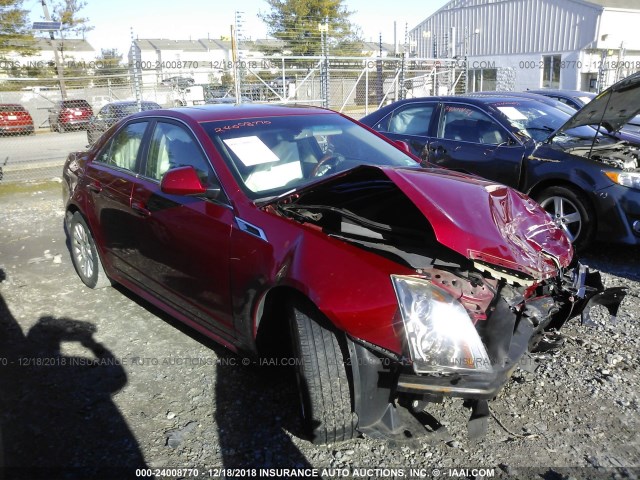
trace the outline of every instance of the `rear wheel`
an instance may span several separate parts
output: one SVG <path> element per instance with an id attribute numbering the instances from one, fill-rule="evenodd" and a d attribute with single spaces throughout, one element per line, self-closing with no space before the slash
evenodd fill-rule
<path id="1" fill-rule="evenodd" d="M 570 187 L 560 186 L 554 186 L 544 190 L 537 196 L 537 200 L 540 204 L 552 217 L 557 226 L 563 229 L 570 239 L 576 249 L 583 249 L 589 244 L 593 237 L 595 226 L 595 215 L 588 201 L 582 193 L 576 189 Z"/>
<path id="2" fill-rule="evenodd" d="M 290 304 L 289 311 L 293 352 L 296 359 L 296 375 L 304 425 L 313 443 L 322 444 L 339 442 L 356 437 L 356 417 L 352 410 L 350 382 L 348 376 L 341 348 L 336 334 L 319 312 L 310 306 L 297 303 Z"/>
<path id="3" fill-rule="evenodd" d="M 103 288 L 111 285 L 111 282 L 104 271 L 93 237 L 84 219 L 80 213 L 76 212 L 73 215 L 69 223 L 69 229 L 71 253 L 73 263 L 75 268 L 83 283 L 92 289 Z"/>

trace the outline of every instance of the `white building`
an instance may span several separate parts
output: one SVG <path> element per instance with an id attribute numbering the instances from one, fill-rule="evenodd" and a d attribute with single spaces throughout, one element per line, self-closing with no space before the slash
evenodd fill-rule
<path id="1" fill-rule="evenodd" d="M 543 87 L 592 91 L 601 90 L 621 78 L 640 70 L 640 0 L 453 0 L 411 30 L 410 37 L 415 48 L 413 55 L 424 58 L 459 58 L 461 66 L 466 56 L 468 72 L 468 91 L 493 90 L 523 90 Z"/>
<path id="2" fill-rule="evenodd" d="M 72 65 L 76 64 L 85 68 L 91 69 L 96 59 L 97 54 L 94 48 L 84 39 L 55 39 L 53 43 L 49 38 L 36 38 L 33 46 L 34 50 L 33 54 L 26 56 L 17 50 L 8 52 L 5 56 L 6 60 L 14 62 L 18 65 L 25 67 L 37 68 L 41 68 L 54 63 L 55 56 L 54 50 L 58 51 L 60 61 L 64 61 L 65 65 Z"/>

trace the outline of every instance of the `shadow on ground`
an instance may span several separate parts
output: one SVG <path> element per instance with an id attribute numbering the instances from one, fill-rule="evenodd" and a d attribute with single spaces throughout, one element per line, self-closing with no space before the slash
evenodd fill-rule
<path id="1" fill-rule="evenodd" d="M 96 342 L 93 336 L 96 330 L 94 324 L 67 318 L 41 317 L 25 336 L 4 300 L 0 295 L 0 467 L 0 477 L 33 479 L 40 478 L 135 478 L 135 468 L 145 468 L 145 462 L 137 442 L 110 396 L 126 385 L 127 379 L 124 369 L 106 347 Z M 76 343 L 73 348 L 83 353 L 77 356 L 62 355 L 61 349 L 64 342 Z M 6 275 L 0 268 L 0 283 Z"/>

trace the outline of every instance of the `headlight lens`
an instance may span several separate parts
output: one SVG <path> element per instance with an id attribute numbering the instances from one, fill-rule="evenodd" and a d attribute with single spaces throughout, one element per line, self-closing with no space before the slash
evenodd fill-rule
<path id="1" fill-rule="evenodd" d="M 640 189 L 640 174 L 632 172 L 616 171 L 608 171 L 604 172 L 606 176 L 614 182 L 620 185 L 631 188 Z"/>
<path id="2" fill-rule="evenodd" d="M 460 302 L 430 282 L 416 277 L 391 275 L 391 279 L 397 296 L 414 369 L 418 373 L 437 373 L 463 371 L 486 372 L 491 370 L 491 364 L 485 348 L 467 312 Z"/>

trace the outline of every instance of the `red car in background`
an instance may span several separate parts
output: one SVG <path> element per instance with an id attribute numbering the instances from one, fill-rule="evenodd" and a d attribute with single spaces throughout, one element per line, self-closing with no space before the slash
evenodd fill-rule
<path id="1" fill-rule="evenodd" d="M 0 135 L 5 136 L 10 135 L 25 134 L 29 135 L 34 133 L 34 125 L 32 117 L 24 107 L 18 104 L 0 104 Z"/>
<path id="2" fill-rule="evenodd" d="M 49 111 L 49 122 L 51 131 L 56 131 L 60 133 L 70 130 L 87 129 L 90 123 L 90 120 L 93 115 L 93 111 L 89 103 L 85 100 L 79 99 L 73 100 L 62 100 L 57 102 Z"/>
<path id="3" fill-rule="evenodd" d="M 574 259 L 570 240 L 536 202 L 504 185 L 440 168 L 425 167 L 391 141 L 343 115 L 325 109 L 263 105 L 220 105 L 142 112 L 130 116 L 109 129 L 88 151 L 70 154 L 63 168 L 67 231 L 73 263 L 82 281 L 93 289 L 119 283 L 233 351 L 249 356 L 294 355 L 303 419 L 313 442 L 328 443 L 349 439 L 361 433 L 403 439 L 428 433 L 423 421 L 430 404 L 451 396 L 466 398 L 472 407 L 472 422 L 485 420 L 489 413 L 487 401 L 494 398 L 528 350 L 535 349 L 550 329 L 559 329 L 565 321 L 600 302 L 615 314 L 625 291 L 603 288 L 598 272 L 591 273 Z"/>

